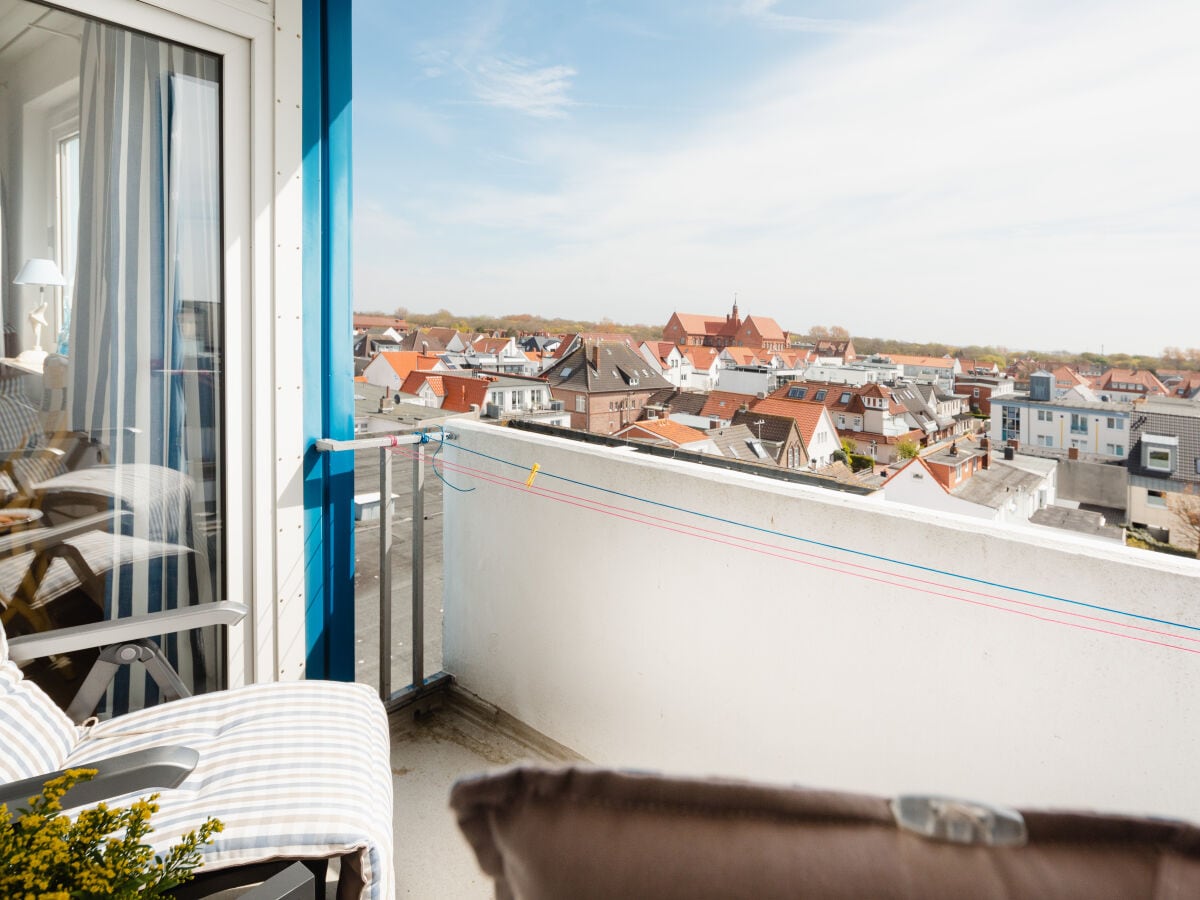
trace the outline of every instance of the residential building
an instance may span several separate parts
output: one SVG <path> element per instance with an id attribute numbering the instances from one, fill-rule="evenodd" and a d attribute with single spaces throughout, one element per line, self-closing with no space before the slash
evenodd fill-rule
<path id="1" fill-rule="evenodd" d="M 1162 382 L 1172 397 L 1179 399 L 1200 399 L 1200 372 L 1192 371 L 1176 371 L 1168 373 L 1160 373 Z"/>
<path id="2" fill-rule="evenodd" d="M 823 362 L 837 364 L 848 365 L 858 358 L 852 339 L 818 339 L 813 348 L 815 355 L 820 358 Z"/>
<path id="3" fill-rule="evenodd" d="M 368 383 L 395 391 L 400 391 L 405 380 L 411 372 L 416 370 L 437 371 L 445 371 L 449 368 L 435 356 L 425 355 L 412 351 L 388 351 L 377 354 L 363 369 L 362 375 Z"/>
<path id="4" fill-rule="evenodd" d="M 854 365 L 824 364 L 814 364 L 806 367 L 803 372 L 803 380 L 811 382 L 823 382 L 831 384 L 845 384 L 855 386 L 862 386 L 869 383 L 889 380 L 880 369 Z"/>
<path id="5" fill-rule="evenodd" d="M 1048 373 L 1031 375 L 1032 394 L 1013 394 L 995 402 L 988 435 L 997 444 L 1016 442 L 1016 446 L 1048 451 L 1058 451 L 1062 456 L 1071 452 L 1109 459 L 1124 459 L 1129 454 L 1132 440 L 1130 425 L 1133 406 L 1129 401 L 1092 401 L 1075 399 L 1069 396 L 1055 400 L 1048 399 L 1053 392 L 1053 377 Z M 1034 394 L 1040 393 L 1041 399 L 1034 399 Z"/>
<path id="6" fill-rule="evenodd" d="M 644 442 L 657 446 L 703 453 L 719 453 L 718 448 L 711 437 L 704 432 L 668 419 L 657 418 L 644 420 L 627 425 L 616 433 L 615 437 L 633 441 Z"/>
<path id="7" fill-rule="evenodd" d="M 1015 395 L 1016 388 L 1014 380 L 1006 375 L 987 376 L 964 374 L 954 380 L 954 393 L 966 396 L 966 402 L 970 411 L 988 417 L 992 415 L 992 401 Z"/>
<path id="8" fill-rule="evenodd" d="M 1134 400 L 1152 397 L 1168 397 L 1172 394 L 1150 370 L 1110 368 L 1097 377 L 1090 379 L 1093 390 L 1104 400 Z"/>
<path id="9" fill-rule="evenodd" d="M 715 429 L 711 429 L 706 433 L 715 446 L 718 453 L 727 458 L 760 465 L 776 467 L 777 461 L 762 440 L 758 438 L 747 424 L 730 424 Z M 794 421 L 789 419 L 789 423 L 794 430 L 795 426 Z"/>
<path id="10" fill-rule="evenodd" d="M 585 343 L 591 344 L 604 343 L 622 343 L 636 350 L 637 344 L 629 334 L 621 333 L 582 332 L 562 336 L 558 345 L 552 352 L 552 358 L 556 362 L 576 350 Z"/>
<path id="11" fill-rule="evenodd" d="M 1000 375 L 1000 368 L 998 364 L 993 361 L 965 358 L 958 358 L 960 372 L 963 376 L 978 375 L 993 377 Z"/>
<path id="12" fill-rule="evenodd" d="M 783 398 L 779 399 L 767 398 L 753 402 L 750 412 L 758 418 L 766 415 L 785 416 L 794 419 L 812 468 L 820 468 L 833 462 L 833 454 L 841 449 L 839 434 L 827 409 L 822 403 Z"/>
<path id="13" fill-rule="evenodd" d="M 613 434 L 643 417 L 643 410 L 650 398 L 655 392 L 673 387 L 663 376 L 654 371 L 640 353 L 626 342 L 579 342 L 575 350 L 558 360 L 544 375 L 548 382 L 553 399 L 563 402 L 565 410 L 571 413 L 571 428 L 602 434 Z"/>
<path id="14" fill-rule="evenodd" d="M 448 373 L 416 370 L 410 372 L 399 393 L 412 397 L 422 405 L 458 413 L 484 413 L 489 390 L 496 379 L 490 376 L 453 375 Z"/>
<path id="15" fill-rule="evenodd" d="M 750 409 L 757 399 L 755 395 L 734 392 L 713 390 L 707 396 L 706 401 L 700 411 L 700 416 L 708 420 L 708 429 L 716 428 L 730 423 L 737 412 Z"/>
<path id="16" fill-rule="evenodd" d="M 683 353 L 677 345 L 666 341 L 647 341 L 640 344 L 639 351 L 657 372 L 677 388 L 690 388 L 693 369 L 691 358 Z"/>
<path id="17" fill-rule="evenodd" d="M 852 441 L 859 451 L 882 463 L 889 463 L 896 458 L 898 446 L 906 440 L 921 446 L 927 438 L 914 416 L 896 399 L 892 389 L 884 385 L 872 383 L 859 387 L 804 381 L 783 385 L 770 395 L 770 399 L 785 399 L 804 400 L 823 404 L 829 409 L 839 436 Z"/>
<path id="18" fill-rule="evenodd" d="M 704 392 L 712 390 L 717 386 L 721 369 L 721 365 L 719 357 L 719 348 L 688 345 L 679 347 L 681 353 L 691 362 L 692 373 L 690 380 L 689 389 Z"/>
<path id="19" fill-rule="evenodd" d="M 1130 451 L 1128 459 L 1129 481 L 1128 517 L 1132 525 L 1150 528 L 1162 539 L 1190 549 L 1194 548 L 1196 535 L 1182 524 L 1173 504 L 1200 504 L 1200 403 L 1172 398 L 1150 398 L 1133 404 L 1129 430 Z"/>
<path id="20" fill-rule="evenodd" d="M 561 405 L 552 400 L 547 380 L 540 376 L 491 375 L 487 376 L 489 382 L 484 413 L 490 418 L 506 418 L 542 411 L 557 410 Z"/>
<path id="21" fill-rule="evenodd" d="M 879 493 L 886 500 L 1008 524 L 1028 523 L 1035 514 L 1053 504 L 1055 464 L 1052 460 L 1032 460 L 1018 466 L 1008 459 L 993 459 L 989 449 L 971 446 L 964 442 L 905 462 L 886 479 Z"/>
<path id="22" fill-rule="evenodd" d="M 791 415 L 777 415 L 751 410 L 745 410 L 734 413 L 729 428 L 745 427 L 762 446 L 778 467 L 794 470 L 809 467 L 810 460 L 804 436 L 801 432 L 797 420 Z M 752 453 L 757 457 L 757 448 L 751 447 Z"/>
<path id="23" fill-rule="evenodd" d="M 925 432 L 927 441 L 932 442 L 962 435 L 976 430 L 977 421 L 967 409 L 967 396 L 963 394 L 949 393 L 934 384 L 905 384 L 894 386 L 892 393 L 910 415 L 912 421 Z"/>
<path id="24" fill-rule="evenodd" d="M 352 319 L 352 327 L 355 332 L 393 330 L 399 334 L 404 334 L 410 329 L 406 320 L 401 317 L 381 315 L 371 315 L 355 313 Z"/>

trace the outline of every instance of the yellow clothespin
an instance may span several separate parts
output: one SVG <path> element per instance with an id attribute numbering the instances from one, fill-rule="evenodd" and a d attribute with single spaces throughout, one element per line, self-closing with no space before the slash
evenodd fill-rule
<path id="1" fill-rule="evenodd" d="M 526 482 L 526 487 L 531 487 L 540 468 L 540 464 L 534 463 L 531 468 L 529 476 Z"/>

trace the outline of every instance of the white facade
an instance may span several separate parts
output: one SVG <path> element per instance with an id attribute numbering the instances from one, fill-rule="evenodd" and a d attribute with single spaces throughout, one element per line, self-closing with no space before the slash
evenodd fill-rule
<path id="1" fill-rule="evenodd" d="M 892 476 L 873 496 L 890 503 L 900 503 L 919 508 L 992 521 L 996 519 L 996 510 L 955 497 L 944 488 L 927 468 L 914 458 Z"/>
<path id="2" fill-rule="evenodd" d="M 884 380 L 881 376 L 882 369 L 876 368 L 867 368 L 859 366 L 850 366 L 820 364 L 811 366 L 804 370 L 803 380 L 855 386 L 859 386 Z"/>
<path id="3" fill-rule="evenodd" d="M 767 370 L 758 370 L 727 368 L 721 368 L 718 374 L 715 390 L 744 394 L 752 396 L 764 396 L 774 390 L 776 382 L 774 372 Z"/>
<path id="4" fill-rule="evenodd" d="M 997 443 L 1015 438 L 1025 447 L 1065 451 L 1073 448 L 1081 452 L 1114 459 L 1127 458 L 1130 447 L 1130 411 L 1119 407 L 1099 408 L 1092 406 L 1064 406 L 1011 398 L 993 399 L 989 436 Z"/>
<path id="5" fill-rule="evenodd" d="M 833 453 L 841 449 L 840 439 L 832 418 L 828 410 L 824 408 L 813 431 L 809 437 L 806 448 L 812 467 L 819 468 L 832 463 Z"/>
<path id="6" fill-rule="evenodd" d="M 691 360 L 682 354 L 677 346 L 673 345 L 666 357 L 660 358 L 657 352 L 657 342 L 644 342 L 639 346 L 639 351 L 656 372 L 661 375 L 674 387 L 684 389 L 694 388 L 691 377 L 693 372 L 693 368 Z"/>

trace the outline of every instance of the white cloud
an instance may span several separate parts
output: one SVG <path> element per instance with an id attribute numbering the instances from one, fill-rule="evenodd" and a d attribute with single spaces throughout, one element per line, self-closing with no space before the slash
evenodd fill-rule
<path id="1" fill-rule="evenodd" d="M 1032 346 L 1113 347 L 1152 352 L 1173 340 L 1166 323 L 1188 319 L 1200 277 L 1200 116 L 1200 56 L 1193 37 L 1200 29 L 1200 4 L 1170 1 L 1143 5 L 1114 2 L 1081 10 L 1044 4 L 921 8 L 867 30 L 842 35 L 747 88 L 737 109 L 715 113 L 665 151 L 644 152 L 599 141 L 564 154 L 543 146 L 542 156 L 563 167 L 560 192 L 492 191 L 451 199 L 437 220 L 462 230 L 464 241 L 440 254 L 414 248 L 406 284 L 441 295 L 454 309 L 517 309 L 659 322 L 675 308 L 714 309 L 738 290 L 743 308 L 777 317 L 787 328 L 837 320 L 858 333 Z M 522 65 L 496 78 L 494 98 L 513 97 L 512 108 L 561 110 L 571 74 Z M 505 253 L 480 257 L 466 276 L 461 261 L 473 234 L 504 234 Z"/>
<path id="2" fill-rule="evenodd" d="M 779 0 L 742 0 L 737 7 L 738 14 L 771 28 L 789 31 L 831 34 L 837 34 L 855 31 L 870 30 L 874 27 L 859 20 L 814 17 L 779 11 Z"/>
<path id="3" fill-rule="evenodd" d="M 569 94 L 572 79 L 577 74 L 574 69 L 566 65 L 538 66 L 526 59 L 493 57 L 479 60 L 470 68 L 470 75 L 474 94 L 482 103 L 514 110 L 538 118 L 561 117 L 572 103 Z"/>

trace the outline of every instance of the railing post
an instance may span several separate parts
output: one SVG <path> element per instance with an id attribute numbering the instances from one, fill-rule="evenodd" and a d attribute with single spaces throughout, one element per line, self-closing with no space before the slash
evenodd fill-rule
<path id="1" fill-rule="evenodd" d="M 392 550 L 393 536 L 392 527 L 394 511 L 392 484 L 392 449 L 386 446 L 379 448 L 380 529 L 379 540 L 379 692 L 382 700 L 387 701 L 391 695 L 392 593 Z"/>
<path id="2" fill-rule="evenodd" d="M 425 479 L 423 444 L 416 444 L 413 459 L 412 507 L 412 660 L 413 671 L 412 684 L 414 689 L 420 691 L 424 685 L 424 629 L 423 625 L 424 607 L 424 500 L 423 492 Z"/>

